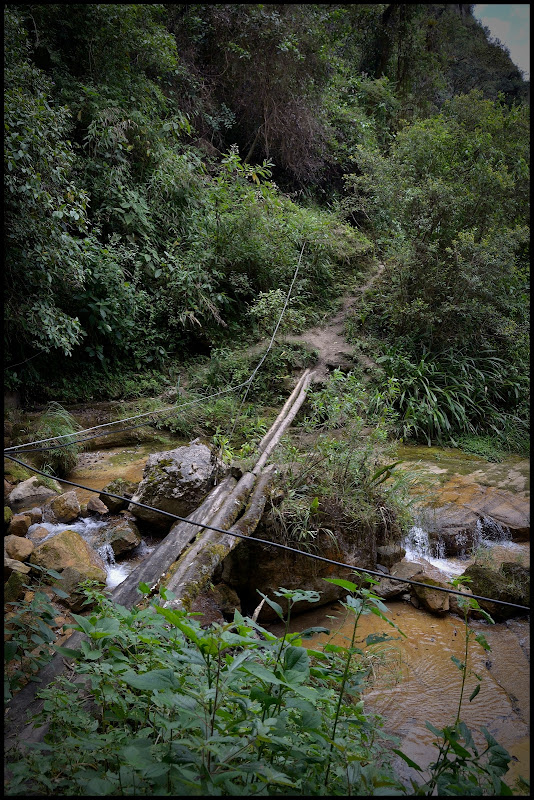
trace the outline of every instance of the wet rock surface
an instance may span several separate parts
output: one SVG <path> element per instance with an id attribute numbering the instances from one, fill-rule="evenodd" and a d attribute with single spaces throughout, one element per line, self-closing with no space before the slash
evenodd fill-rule
<path id="1" fill-rule="evenodd" d="M 214 484 L 215 474 L 219 480 L 228 473 L 228 469 L 220 460 L 216 459 L 210 448 L 203 444 L 192 443 L 188 446 L 183 446 L 170 451 L 166 451 L 149 456 L 143 474 L 143 478 L 131 500 L 181 516 L 186 516 L 200 504 Z M 127 509 L 140 520 L 162 530 L 169 530 L 172 520 L 168 517 L 148 509 L 131 504 Z"/>

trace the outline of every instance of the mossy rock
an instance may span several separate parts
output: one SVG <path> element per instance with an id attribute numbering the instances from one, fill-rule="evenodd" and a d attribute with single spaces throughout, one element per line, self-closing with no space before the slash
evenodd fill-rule
<path id="1" fill-rule="evenodd" d="M 8 526 L 13 516 L 13 512 L 12 511 L 9 507 L 5 506 L 4 509 L 4 526 Z"/>
<path id="2" fill-rule="evenodd" d="M 500 571 L 503 576 L 508 583 L 512 593 L 515 597 L 518 604 L 530 606 L 530 570 L 522 565 L 514 562 L 505 562 L 501 564 Z"/>
<path id="3" fill-rule="evenodd" d="M 508 579 L 505 574 L 481 565 L 473 564 L 466 569 L 463 575 L 472 579 L 469 586 L 473 594 L 488 598 L 488 600 L 478 600 L 479 605 L 498 623 L 514 617 L 524 615 L 522 611 L 511 606 L 506 606 L 491 602 L 491 598 L 508 603 L 516 603 L 524 605 L 522 592 L 516 589 L 513 582 Z M 480 616 L 475 612 L 472 616 Z"/>

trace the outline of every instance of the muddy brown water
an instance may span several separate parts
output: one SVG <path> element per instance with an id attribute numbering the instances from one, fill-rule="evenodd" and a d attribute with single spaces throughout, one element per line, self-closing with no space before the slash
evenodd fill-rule
<path id="1" fill-rule="evenodd" d="M 408 637 L 374 646 L 369 660 L 373 667 L 373 681 L 365 692 L 366 709 L 384 716 L 386 729 L 400 737 L 403 751 L 424 768 L 436 755 L 432 733 L 424 726 L 427 720 L 439 728 L 455 720 L 462 676 L 450 657 L 463 658 L 463 621 L 453 615 L 438 618 L 401 601 L 387 603 L 392 618 Z M 529 656 L 530 635 L 528 622 L 523 618 L 491 626 L 483 622 L 470 622 L 474 630 L 483 632 L 492 649 L 488 654 L 474 642 L 471 647 L 470 668 L 483 677 L 480 693 L 470 704 L 467 700 L 477 681 L 472 675 L 468 678 L 462 717 L 472 730 L 477 746 L 484 742 L 478 728 L 483 724 L 510 753 L 513 759 L 506 781 L 513 788 L 516 777 L 530 777 L 529 709 L 530 705 Z M 403 469 L 416 469 L 416 490 L 434 499 L 440 488 L 456 476 L 466 476 L 474 482 L 527 494 L 529 490 L 529 461 L 513 457 L 500 464 L 490 464 L 483 459 L 450 449 L 404 446 L 398 454 L 404 460 Z M 185 440 L 172 437 L 159 437 L 158 441 L 146 441 L 83 453 L 69 479 L 100 490 L 115 477 L 139 482 L 148 454 L 184 445 Z M 352 633 L 352 624 L 341 604 L 336 603 L 296 616 L 292 625 L 293 631 L 316 625 L 331 628 L 334 643 L 344 643 Z M 371 632 L 392 632 L 392 628 L 372 614 L 360 619 L 359 637 L 362 641 Z M 510 560 L 510 546 L 495 545 L 494 560 Z M 395 769 L 406 778 L 416 774 L 399 759 Z M 95 494 L 83 489 L 75 489 L 81 502 L 86 502 Z M 448 564 L 451 574 L 464 570 L 468 563 Z M 528 563 L 529 545 L 521 546 L 521 561 Z M 308 646 L 317 646 L 330 638 L 322 634 Z M 270 628 L 277 633 L 282 630 L 274 625 Z"/>
<path id="2" fill-rule="evenodd" d="M 456 717 L 461 686 L 461 674 L 450 657 L 463 658 L 465 642 L 463 620 L 451 615 L 439 618 L 416 609 L 407 602 L 387 602 L 390 618 L 407 635 L 404 639 L 391 627 L 373 614 L 362 616 L 358 626 L 356 645 L 361 647 L 369 633 L 384 633 L 399 638 L 367 648 L 367 662 L 372 668 L 372 679 L 364 695 L 366 711 L 380 714 L 384 719 L 384 729 L 400 737 L 403 752 L 425 769 L 438 753 L 432 744 L 434 736 L 425 726 L 426 720 L 439 728 L 453 723 Z M 470 669 L 482 676 L 481 691 L 470 704 L 468 698 L 478 682 L 472 674 L 467 678 L 461 717 L 470 728 L 477 747 L 485 743 L 479 727 L 484 725 L 513 758 L 506 780 L 511 789 L 519 776 L 530 779 L 529 708 L 530 704 L 529 657 L 529 624 L 524 620 L 516 619 L 492 626 L 475 620 L 469 624 L 473 630 L 483 633 L 492 650 L 488 654 L 472 639 L 469 661 Z M 316 625 L 330 628 L 330 635 L 322 634 L 304 642 L 306 647 L 319 648 L 327 642 L 348 646 L 352 635 L 354 618 L 339 602 L 300 615 L 292 620 L 291 629 L 297 631 Z M 400 759 L 394 755 L 396 773 L 407 779 L 418 775 Z M 283 630 L 283 625 L 268 625 L 269 629 L 279 635 Z"/>

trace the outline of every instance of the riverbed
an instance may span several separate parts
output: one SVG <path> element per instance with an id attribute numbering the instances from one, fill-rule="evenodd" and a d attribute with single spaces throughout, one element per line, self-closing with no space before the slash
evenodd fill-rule
<path id="1" fill-rule="evenodd" d="M 392 618 L 408 637 L 386 643 L 372 652 L 373 680 L 365 694 L 367 709 L 383 715 L 386 729 L 400 736 L 402 751 L 425 768 L 435 755 L 432 733 L 424 726 L 427 720 L 438 727 L 452 723 L 456 716 L 461 676 L 451 657 L 462 658 L 463 622 L 456 616 L 438 618 L 415 608 L 407 602 L 388 602 Z M 483 677 L 481 691 L 472 703 L 464 702 L 462 717 L 471 728 L 478 745 L 483 741 L 477 731 L 482 724 L 513 755 L 507 781 L 512 788 L 516 778 L 530 776 L 529 709 L 530 705 L 529 660 L 530 634 L 526 619 L 515 619 L 492 626 L 482 622 L 472 622 L 472 628 L 483 631 L 492 649 L 488 654 L 474 642 L 471 651 L 471 669 Z M 457 480 L 510 490 L 529 497 L 529 461 L 514 456 L 499 464 L 490 464 L 481 458 L 448 448 L 404 446 L 400 448 L 401 469 L 413 471 L 415 496 L 424 504 L 437 499 L 440 490 Z M 185 440 L 171 437 L 159 437 L 154 441 L 146 441 L 82 454 L 69 479 L 99 490 L 117 476 L 135 482 L 141 479 L 148 454 L 186 444 Z M 343 607 L 338 603 L 297 616 L 292 626 L 294 630 L 320 624 L 333 630 L 334 641 L 342 642 L 352 631 L 350 619 L 346 621 Z M 507 559 L 529 565 L 529 544 L 503 540 L 491 542 L 487 552 L 495 564 Z M 472 559 L 439 559 L 426 552 L 427 559 L 451 576 L 462 573 Z M 362 617 L 360 624 L 361 640 L 369 633 L 393 630 L 373 615 Z M 120 572 L 109 573 L 113 585 L 134 566 L 124 562 Z M 398 758 L 397 771 L 406 778 L 415 773 Z M 80 501 L 86 503 L 93 493 L 77 488 Z M 466 699 L 470 695 L 476 681 L 472 675 L 467 682 Z M 422 554 L 413 549 L 407 553 L 412 559 Z M 323 636 L 316 641 L 318 645 L 328 637 Z"/>

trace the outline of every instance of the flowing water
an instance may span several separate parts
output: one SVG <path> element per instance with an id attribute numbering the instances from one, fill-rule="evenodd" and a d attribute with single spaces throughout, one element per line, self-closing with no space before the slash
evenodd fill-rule
<path id="1" fill-rule="evenodd" d="M 391 617 L 407 636 L 374 647 L 370 655 L 373 679 L 365 694 L 367 709 L 383 715 L 386 729 L 399 736 L 405 753 L 424 768 L 435 756 L 432 733 L 424 726 L 427 720 L 438 727 L 452 723 L 456 717 L 461 677 L 450 656 L 461 658 L 463 653 L 463 622 L 456 616 L 435 617 L 404 602 L 387 602 Z M 514 757 L 506 780 L 511 787 L 519 775 L 528 778 L 530 769 L 529 708 L 529 627 L 526 619 L 515 619 L 491 626 L 481 620 L 470 623 L 475 630 L 483 632 L 492 649 L 488 654 L 474 642 L 472 646 L 470 668 L 483 677 L 481 692 L 471 703 L 465 701 L 461 716 L 472 729 L 477 743 L 482 743 L 479 727 L 483 724 Z M 421 501 L 436 504 L 436 495 L 455 479 L 507 489 L 528 497 L 529 464 L 525 459 L 511 458 L 500 464 L 490 464 L 480 458 L 449 449 L 403 446 L 398 456 L 404 459 L 403 468 L 415 469 L 414 491 Z M 84 454 L 69 479 L 100 489 L 116 477 L 140 481 L 148 453 L 184 445 L 184 440 L 169 441 L 138 444 L 128 449 L 118 447 Z M 444 558 L 438 544 L 430 540 L 422 519 L 411 529 L 404 543 L 408 559 L 430 562 L 451 577 L 461 574 L 473 559 L 471 551 L 454 558 Z M 480 526 L 477 556 L 484 552 L 493 564 L 514 560 L 529 564 L 529 544 L 513 541 L 501 527 Z M 341 604 L 337 603 L 297 616 L 292 626 L 295 631 L 315 624 L 331 628 L 334 642 L 343 643 L 352 633 L 352 624 Z M 100 552 L 108 564 L 108 588 L 114 588 L 157 542 L 139 545 L 126 560 L 116 563 L 110 547 Z M 371 614 L 360 619 L 359 639 L 363 640 L 371 632 L 391 632 L 392 628 Z M 395 769 L 406 778 L 415 773 L 399 759 Z M 80 530 L 84 538 L 94 536 L 96 523 L 86 520 L 87 531 Z M 95 494 L 77 488 L 80 502 L 86 502 Z M 475 678 L 469 677 L 466 692 L 468 698 L 475 684 Z M 82 522 L 58 527 L 76 529 Z M 324 635 L 317 638 L 316 645 L 329 639 Z"/>
<path id="2" fill-rule="evenodd" d="M 428 721 L 438 728 L 454 722 L 457 713 L 461 684 L 461 674 L 451 658 L 462 659 L 465 642 L 463 620 L 452 615 L 441 618 L 414 608 L 409 602 L 388 601 L 389 616 L 407 636 L 369 647 L 368 664 L 371 668 L 371 678 L 365 696 L 367 710 L 384 716 L 386 730 L 400 737 L 400 748 L 424 769 L 438 754 L 433 745 L 434 736 L 424 725 Z M 468 678 L 462 708 L 462 718 L 471 729 L 477 746 L 485 743 L 479 727 L 484 725 L 513 758 L 505 780 L 516 794 L 525 794 L 514 785 L 518 776 L 530 779 L 530 628 L 526 617 L 492 625 L 482 621 L 470 621 L 470 628 L 483 633 L 491 647 L 489 654 L 473 641 L 470 652 L 469 668 L 482 677 L 481 690 L 470 704 L 467 699 L 478 682 L 472 673 Z M 465 486 L 471 483 L 508 490 L 529 498 L 529 462 L 515 456 L 500 464 L 489 464 L 480 458 L 449 449 L 403 446 L 398 455 L 406 461 L 402 468 L 415 470 L 414 492 L 424 503 L 440 506 L 440 492 L 456 480 Z M 451 578 L 460 575 L 475 560 L 495 566 L 507 560 L 529 565 L 529 543 L 512 541 L 509 532 L 498 525 L 480 523 L 474 545 L 459 556 L 445 558 L 440 541 L 430 539 L 422 514 L 405 538 L 406 560 L 432 564 Z M 301 630 L 314 625 L 328 627 L 332 633 L 318 636 L 309 643 L 312 647 L 327 643 L 348 644 L 353 630 L 352 617 L 339 602 L 297 616 L 292 622 L 291 630 Z M 360 646 L 370 633 L 391 633 L 394 629 L 373 614 L 360 617 L 358 640 Z M 405 779 L 417 777 L 417 772 L 394 755 L 396 772 Z M 268 626 L 274 633 L 282 633 L 282 626 Z"/>
<path id="3" fill-rule="evenodd" d="M 75 522 L 54 524 L 47 522 L 42 522 L 31 525 L 28 531 L 30 536 L 37 527 L 48 529 L 48 535 L 39 539 L 39 545 L 53 536 L 65 530 L 71 530 L 79 533 L 82 537 L 98 554 L 103 560 L 107 574 L 106 589 L 111 590 L 124 581 L 130 572 L 148 555 L 153 551 L 157 543 L 156 541 L 141 541 L 137 547 L 129 552 L 117 562 L 111 544 L 102 541 L 103 537 L 103 529 L 108 524 L 103 520 L 98 520 L 91 518 L 84 518 Z"/>

